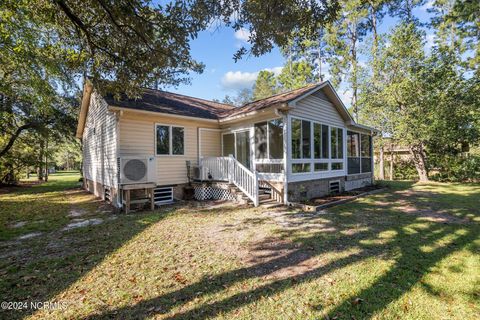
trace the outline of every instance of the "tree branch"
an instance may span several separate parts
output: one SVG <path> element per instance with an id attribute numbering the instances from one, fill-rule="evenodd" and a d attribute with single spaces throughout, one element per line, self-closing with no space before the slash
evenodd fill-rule
<path id="1" fill-rule="evenodd" d="M 8 142 L 5 146 L 0 152 L 0 158 L 4 156 L 11 148 L 18 137 L 22 132 L 22 131 L 27 130 L 33 128 L 38 125 L 35 123 L 27 123 L 17 128 L 17 129 L 10 138 Z"/>

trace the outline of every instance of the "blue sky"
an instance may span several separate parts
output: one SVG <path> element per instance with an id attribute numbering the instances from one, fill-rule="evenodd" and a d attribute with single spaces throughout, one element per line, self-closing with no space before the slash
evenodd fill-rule
<path id="1" fill-rule="evenodd" d="M 242 45 L 248 45 L 248 32 L 243 30 L 236 32 L 232 29 L 216 25 L 209 29 L 200 33 L 198 38 L 191 42 L 191 53 L 195 60 L 205 63 L 205 71 L 201 74 L 191 74 L 191 84 L 165 88 L 165 90 L 206 99 L 223 99 L 226 94 L 235 95 L 238 90 L 247 87 L 251 88 L 259 71 L 267 69 L 279 72 L 284 63 L 284 59 L 277 47 L 271 52 L 259 57 L 247 56 L 236 62 L 232 59 L 234 54 Z M 430 14 L 425 10 L 430 6 L 430 1 L 425 5 L 414 10 L 415 15 L 423 22 L 428 22 Z M 386 16 L 382 22 L 380 32 L 386 33 L 396 25 L 397 19 Z M 348 88 L 343 84 L 339 90 L 339 94 L 348 106 L 350 94 Z M 427 48 L 433 44 L 433 33 L 427 29 Z"/>

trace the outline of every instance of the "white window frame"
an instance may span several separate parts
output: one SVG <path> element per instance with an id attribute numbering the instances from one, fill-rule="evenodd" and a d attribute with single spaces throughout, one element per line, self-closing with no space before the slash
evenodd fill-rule
<path id="1" fill-rule="evenodd" d="M 337 175 L 339 173 L 346 172 L 347 161 L 346 152 L 346 136 L 347 128 L 318 121 L 297 116 L 289 116 L 288 118 L 290 131 L 289 129 L 288 146 L 288 166 L 289 174 L 296 176 L 308 175 L 319 178 L 326 177 L 333 174 Z M 292 157 L 292 133 L 291 131 L 293 119 L 304 121 L 303 120 L 311 122 L 310 139 L 311 139 L 310 144 L 311 149 L 310 151 L 311 157 L 307 158 L 297 159 Z M 316 124 L 324 125 L 328 127 L 328 149 L 329 157 L 317 159 L 314 156 L 314 125 Z M 332 158 L 331 137 L 331 128 L 342 129 L 342 150 L 343 158 Z M 294 173 L 292 167 L 293 164 L 306 163 L 310 163 L 310 172 L 302 172 Z M 320 171 L 314 171 L 315 163 L 328 163 L 328 170 Z M 341 161 L 343 164 L 343 169 L 332 170 L 332 163 L 336 163 Z"/>
<path id="2" fill-rule="evenodd" d="M 270 158 L 270 142 L 269 127 L 268 123 L 273 120 L 282 120 L 284 127 L 285 125 L 284 118 L 280 117 L 275 117 L 277 118 L 273 118 L 266 120 L 255 122 L 253 124 L 253 130 L 254 136 L 253 134 L 254 154 L 254 162 L 260 164 L 264 163 L 269 163 L 276 164 L 283 163 L 283 156 L 279 159 L 274 159 Z M 256 125 L 261 123 L 267 123 L 267 158 L 258 159 L 256 158 L 255 139 L 255 125 Z M 283 137 L 283 140 L 285 140 L 285 137 Z"/>
<path id="3" fill-rule="evenodd" d="M 184 126 L 168 124 L 159 123 L 155 123 L 154 130 L 154 148 L 155 156 L 158 157 L 163 157 L 167 156 L 169 157 L 173 156 L 174 157 L 181 157 L 185 156 L 186 152 L 185 135 L 186 131 Z M 167 154 L 158 154 L 157 151 L 157 126 L 164 126 L 169 128 L 169 153 Z M 178 128 L 182 128 L 183 130 L 183 154 L 172 154 L 173 149 L 172 146 L 173 137 L 172 133 L 172 129 L 173 127 Z"/>

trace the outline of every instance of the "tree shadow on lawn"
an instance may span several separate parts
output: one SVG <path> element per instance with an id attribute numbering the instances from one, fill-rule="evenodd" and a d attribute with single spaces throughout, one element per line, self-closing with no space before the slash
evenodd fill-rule
<path id="1" fill-rule="evenodd" d="M 214 276 L 206 276 L 201 280 L 180 289 L 134 305 L 112 310 L 99 310 L 100 314 L 92 315 L 87 319 L 126 318 L 145 318 L 161 313 L 168 319 L 205 319 L 229 312 L 264 298 L 284 291 L 299 284 L 310 282 L 331 272 L 371 258 L 384 258 L 393 259 L 394 263 L 387 272 L 382 275 L 369 286 L 354 296 L 347 298 L 326 312 L 330 318 L 368 318 L 398 299 L 416 284 L 440 261 L 455 251 L 466 249 L 474 251 L 473 243 L 479 236 L 479 226 L 475 223 L 467 223 L 461 224 L 426 220 L 414 213 L 404 213 L 401 207 L 377 206 L 371 200 L 394 204 L 398 199 L 410 206 L 427 205 L 424 192 L 419 198 L 414 192 L 398 194 L 402 187 L 397 187 L 395 192 L 375 195 L 366 201 L 358 201 L 333 209 L 334 214 L 321 215 L 325 225 L 336 227 L 336 232 L 314 232 L 306 235 L 301 229 L 281 230 L 277 236 L 283 239 L 292 239 L 295 245 L 285 254 L 266 256 L 267 261 L 263 260 L 256 264 Z M 185 306 L 198 297 L 221 292 L 244 280 L 268 276 L 290 267 L 294 267 L 316 257 L 320 257 L 325 254 L 351 252 L 314 268 L 307 268 L 298 273 L 284 277 L 279 277 L 270 282 L 266 282 L 253 290 L 237 293 L 217 301 L 206 303 L 172 315 L 168 315 L 174 308 Z M 265 239 L 265 243 L 258 243 L 251 251 L 262 250 L 266 246 L 271 246 L 271 239 Z M 471 214 L 470 208 L 456 210 L 456 215 L 466 216 Z M 313 306 L 314 310 L 322 310 L 323 306 Z M 381 234 L 390 234 L 389 238 L 383 239 Z M 349 232 L 353 227 L 360 231 L 353 233 Z M 476 192 L 472 197 L 480 197 L 480 192 Z M 353 299 L 358 299 L 363 303 L 355 303 Z M 280 250 L 284 243 L 280 242 Z"/>
<path id="2" fill-rule="evenodd" d="M 67 231 L 57 229 L 28 240 L 0 241 L 0 296 L 3 301 L 40 302 L 49 301 L 62 292 L 97 266 L 110 254 L 120 248 L 126 243 L 152 225 L 163 219 L 178 208 L 175 206 L 162 208 L 153 212 L 142 212 L 119 216 L 109 220 L 110 215 L 102 216 L 104 222 L 98 225 L 78 228 Z M 37 312 L 29 307 L 23 310 L 0 310 L 0 318 L 11 319 L 19 319 Z M 35 190 L 39 193 L 48 192 L 61 187 L 56 186 Z M 63 217 L 68 213 L 69 203 L 61 207 L 64 208 Z M 72 191 L 81 196 L 89 195 L 84 191 L 80 192 Z M 91 202 L 96 202 L 90 194 Z M 90 205 L 83 200 L 85 205 Z"/>

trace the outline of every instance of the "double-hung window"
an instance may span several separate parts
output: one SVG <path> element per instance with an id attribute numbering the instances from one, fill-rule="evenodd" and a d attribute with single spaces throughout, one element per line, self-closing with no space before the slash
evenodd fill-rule
<path id="1" fill-rule="evenodd" d="M 155 137 L 156 143 L 155 147 L 156 155 L 184 155 L 184 129 L 183 127 L 163 125 L 155 125 Z"/>

